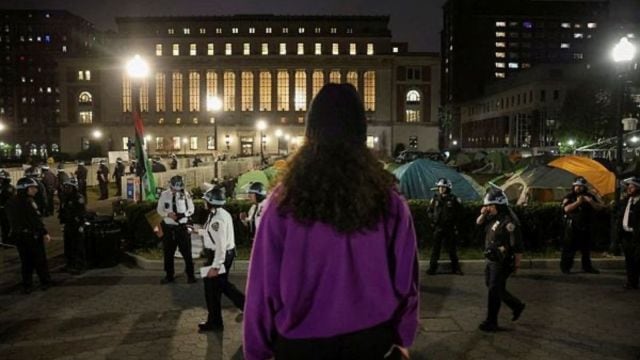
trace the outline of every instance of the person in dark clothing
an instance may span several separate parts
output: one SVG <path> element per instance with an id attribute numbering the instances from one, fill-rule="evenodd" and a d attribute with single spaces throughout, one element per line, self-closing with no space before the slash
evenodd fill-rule
<path id="1" fill-rule="evenodd" d="M 178 166 L 178 162 L 177 157 L 175 154 L 171 154 L 171 158 L 170 167 L 171 170 L 176 170 Z"/>
<path id="2" fill-rule="evenodd" d="M 99 186 L 100 194 L 99 200 L 103 200 L 108 199 L 109 169 L 106 164 L 106 161 L 102 160 L 99 163 L 99 167 L 97 173 L 97 178 Z"/>
<path id="3" fill-rule="evenodd" d="M 60 206 L 61 206 L 64 200 L 64 192 L 63 185 L 69 178 L 69 174 L 64 171 L 64 165 L 61 161 L 58 165 L 57 180 L 58 187 L 57 188 L 57 192 Z"/>
<path id="4" fill-rule="evenodd" d="M 640 177 L 635 176 L 624 180 L 623 182 L 626 186 L 627 198 L 623 202 L 625 206 L 619 229 L 625 256 L 625 260 L 627 280 L 624 286 L 626 290 L 638 289 L 640 284 Z"/>
<path id="5" fill-rule="evenodd" d="M 54 196 L 56 191 L 58 187 L 57 178 L 49 168 L 49 166 L 45 165 L 42 168 L 42 181 L 47 193 L 47 207 L 46 211 L 48 215 L 54 215 Z"/>
<path id="6" fill-rule="evenodd" d="M 84 241 L 82 233 L 82 228 L 86 212 L 85 205 L 86 202 L 84 198 L 78 191 L 78 183 L 76 178 L 69 178 L 63 185 L 65 194 L 64 201 L 61 205 L 59 215 L 60 223 L 64 225 L 64 253 L 67 263 L 67 270 L 72 273 L 78 273 L 84 270 L 87 266 L 86 261 Z"/>
<path id="7" fill-rule="evenodd" d="M 572 192 L 565 196 L 562 202 L 562 207 L 564 215 L 565 227 L 564 241 L 561 258 L 561 269 L 563 273 L 569 274 L 573 265 L 574 257 L 578 249 L 582 254 L 582 267 L 585 272 L 589 273 L 598 274 L 599 270 L 595 269 L 592 265 L 591 260 L 592 232 L 592 220 L 594 212 L 602 209 L 605 207 L 596 196 L 587 191 L 587 187 L 588 183 L 584 177 L 577 177 L 572 184 L 573 188 Z"/>
<path id="8" fill-rule="evenodd" d="M 433 238 L 433 244 L 429 268 L 426 272 L 430 275 L 437 275 L 438 262 L 442 245 L 444 243 L 449 255 L 451 262 L 451 273 L 460 275 L 464 275 L 460 269 L 457 253 L 456 243 L 457 237 L 457 231 L 455 223 L 455 217 L 460 215 L 462 211 L 462 203 L 460 199 L 452 193 L 452 184 L 450 180 L 442 178 L 437 181 L 436 186 L 438 193 L 431 199 L 428 209 L 428 215 L 433 224 L 434 229 Z"/>
<path id="9" fill-rule="evenodd" d="M 129 173 L 133 175 L 136 175 L 136 171 L 137 163 L 135 159 L 134 160 L 130 160 L 129 167 Z"/>
<path id="10" fill-rule="evenodd" d="M 484 226 L 486 267 L 485 272 L 485 282 L 488 289 L 488 307 L 486 320 L 479 325 L 480 330 L 490 332 L 498 330 L 498 314 L 503 301 L 513 312 L 512 321 L 516 321 L 521 315 L 525 307 L 524 303 L 507 291 L 506 284 L 508 277 L 519 269 L 523 250 L 521 235 L 520 224 L 518 220 L 508 207 L 507 195 L 498 188 L 491 188 L 484 198 L 481 214 L 476 220 L 476 224 Z"/>
<path id="11" fill-rule="evenodd" d="M 113 175 L 113 177 L 116 181 L 116 192 L 115 196 L 121 196 L 122 194 L 122 178 L 125 174 L 125 166 L 122 159 L 119 156 L 116 161 L 116 166 Z"/>
<path id="12" fill-rule="evenodd" d="M 194 167 L 198 167 L 200 163 L 204 162 L 197 156 L 196 155 L 192 163 L 193 168 Z"/>
<path id="13" fill-rule="evenodd" d="M 20 256 L 23 284 L 23 291 L 29 294 L 32 290 L 32 275 L 34 268 L 37 273 L 40 280 L 41 287 L 44 291 L 51 286 L 51 278 L 49 274 L 45 249 L 45 245 L 51 241 L 50 237 L 41 219 L 38 206 L 35 202 L 34 197 L 38 191 L 39 185 L 34 179 L 25 177 L 18 180 L 16 185 L 17 191 L 17 195 L 8 201 L 6 206 L 12 233 Z"/>
<path id="14" fill-rule="evenodd" d="M 26 170 L 24 175 L 34 180 L 38 185 L 38 192 L 34 196 L 34 200 L 38 207 L 40 216 L 45 217 L 49 216 L 48 211 L 48 197 L 46 188 L 41 180 L 41 169 L 37 166 L 33 166 Z"/>
<path id="15" fill-rule="evenodd" d="M 77 168 L 75 172 L 75 176 L 78 182 L 78 190 L 81 195 L 86 199 L 87 199 L 87 183 L 88 171 L 83 161 L 79 161 L 78 164 Z"/>
<path id="16" fill-rule="evenodd" d="M 6 206 L 8 202 L 11 198 L 15 196 L 15 189 L 11 183 L 11 177 L 9 173 L 4 170 L 0 170 L 0 229 L 2 238 L 0 240 L 0 245 L 9 245 L 13 243 L 10 239 L 10 226 L 7 213 Z"/>

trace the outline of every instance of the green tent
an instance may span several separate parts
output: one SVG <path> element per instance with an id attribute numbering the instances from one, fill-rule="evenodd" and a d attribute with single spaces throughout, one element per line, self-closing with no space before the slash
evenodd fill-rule
<path id="1" fill-rule="evenodd" d="M 260 182 L 264 184 L 264 185 L 268 187 L 270 183 L 269 178 L 265 171 L 259 170 L 254 170 L 245 173 L 241 175 L 238 179 L 236 187 L 238 193 L 247 193 L 249 187 L 251 183 L 256 182 Z"/>
<path id="2" fill-rule="evenodd" d="M 490 174 L 499 174 L 508 172 L 512 172 L 514 169 L 514 164 L 510 160 L 507 155 L 499 151 L 493 151 L 488 153 L 484 159 L 485 165 L 481 168 L 473 171 L 473 173 Z"/>
<path id="3" fill-rule="evenodd" d="M 433 196 L 435 184 L 439 178 L 448 178 L 453 184 L 453 192 L 464 201 L 476 201 L 481 199 L 481 194 L 475 187 L 480 188 L 478 184 L 473 185 L 467 178 L 450 167 L 440 162 L 437 162 L 426 159 L 416 159 L 418 160 L 402 165 L 392 172 L 399 180 L 401 192 L 409 199 L 429 199 Z"/>

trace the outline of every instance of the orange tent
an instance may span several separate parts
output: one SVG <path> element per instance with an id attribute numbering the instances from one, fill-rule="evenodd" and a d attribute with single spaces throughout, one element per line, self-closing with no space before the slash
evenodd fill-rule
<path id="1" fill-rule="evenodd" d="M 615 189 L 616 178 L 614 173 L 611 172 L 598 162 L 589 158 L 576 156 L 565 156 L 552 161 L 547 165 L 565 170 L 577 176 L 583 176 L 602 196 L 613 193 Z"/>

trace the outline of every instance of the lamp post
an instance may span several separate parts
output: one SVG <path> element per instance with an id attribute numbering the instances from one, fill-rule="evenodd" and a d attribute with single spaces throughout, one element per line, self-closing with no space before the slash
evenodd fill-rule
<path id="1" fill-rule="evenodd" d="M 280 128 L 275 131 L 275 135 L 277 139 L 277 143 L 278 155 L 281 155 L 281 140 L 283 136 L 283 132 Z"/>
<path id="2" fill-rule="evenodd" d="M 147 77 L 149 73 L 149 66 L 139 55 L 135 55 L 126 65 L 126 70 L 131 82 L 132 104 L 134 126 L 136 135 L 135 140 L 140 144 L 139 151 L 135 151 L 138 162 L 135 175 L 143 177 L 147 163 L 147 157 L 144 149 L 142 127 L 142 121 L 140 105 L 140 91 L 141 81 Z M 145 181 L 140 180 L 140 199 L 147 199 L 147 194 L 145 191 Z M 147 181 L 148 194 L 155 197 L 155 189 L 151 187 L 152 181 Z M 147 180 L 153 174 L 146 174 Z"/>
<path id="3" fill-rule="evenodd" d="M 259 131 L 260 137 L 260 153 L 261 165 L 263 165 L 265 161 L 264 154 L 264 145 L 265 141 L 264 132 L 267 128 L 267 123 L 263 120 L 258 120 L 256 123 L 256 127 Z"/>
<path id="4" fill-rule="evenodd" d="M 286 151 L 285 155 L 288 155 L 289 153 L 289 144 L 291 137 L 288 133 L 284 135 L 285 145 Z"/>
<path id="5" fill-rule="evenodd" d="M 213 115 L 214 115 L 221 110 L 223 105 L 221 100 L 216 96 L 209 96 L 206 100 L 207 111 Z M 217 154 L 218 150 L 217 141 L 217 118 L 212 115 L 211 120 L 214 126 L 214 132 L 213 139 L 214 137 L 214 142 L 213 146 L 216 151 L 216 157 L 214 160 L 214 177 L 218 178 L 218 158 Z"/>

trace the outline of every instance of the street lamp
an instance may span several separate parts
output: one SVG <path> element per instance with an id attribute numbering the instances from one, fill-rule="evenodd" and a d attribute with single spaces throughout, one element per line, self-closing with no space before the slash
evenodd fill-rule
<path id="1" fill-rule="evenodd" d="M 264 146 L 265 140 L 264 133 L 263 133 L 267 128 L 267 123 L 263 120 L 258 120 L 256 123 L 256 127 L 260 132 L 260 153 L 261 165 L 263 165 L 265 161 L 264 154 Z"/>
<path id="2" fill-rule="evenodd" d="M 99 130 L 97 129 L 92 132 L 92 134 L 93 138 L 97 139 L 101 139 L 103 135 L 103 133 Z"/>
<path id="3" fill-rule="evenodd" d="M 206 107 L 208 112 L 214 115 L 221 110 L 223 106 L 223 104 L 220 98 L 216 96 L 210 96 L 206 98 Z M 210 118 L 214 126 L 214 149 L 218 151 L 217 140 L 217 120 L 214 116 Z"/>
<path id="4" fill-rule="evenodd" d="M 283 136 L 283 132 L 280 128 L 275 131 L 275 135 L 277 139 L 277 143 L 278 155 L 281 155 L 281 140 Z"/>
<path id="5" fill-rule="evenodd" d="M 136 172 L 136 176 L 142 176 L 146 167 L 148 159 L 142 143 L 144 139 L 142 120 L 140 105 L 140 88 L 142 80 L 146 78 L 150 71 L 149 66 L 145 60 L 141 56 L 136 54 L 132 59 L 127 62 L 126 67 L 126 71 L 131 81 L 131 88 L 133 111 L 133 117 L 136 142 L 140 143 L 139 150 L 136 147 L 136 157 L 138 161 Z M 151 182 L 148 177 L 153 175 L 145 173 L 140 182 L 140 199 L 145 199 L 150 195 L 155 199 L 155 189 L 151 188 Z M 146 186 L 147 191 L 144 190 Z"/>

